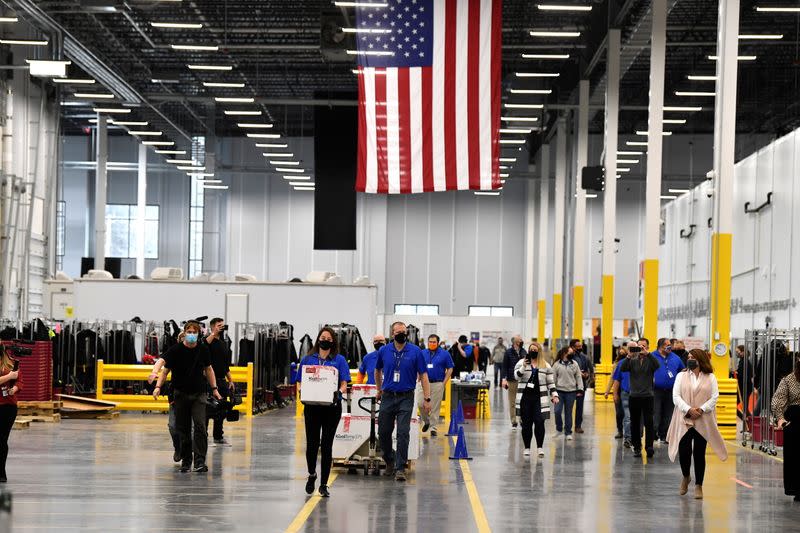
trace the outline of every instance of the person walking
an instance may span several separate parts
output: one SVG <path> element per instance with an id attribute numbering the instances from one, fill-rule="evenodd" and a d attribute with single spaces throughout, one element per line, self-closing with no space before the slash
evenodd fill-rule
<path id="1" fill-rule="evenodd" d="M 406 481 L 405 467 L 406 468 L 410 438 L 410 423 L 414 406 L 414 392 L 419 378 L 423 392 L 422 410 L 430 412 L 432 401 L 427 365 L 421 349 L 407 341 L 407 326 L 402 322 L 395 322 L 391 328 L 393 342 L 382 348 L 378 353 L 375 372 L 376 383 L 378 387 L 377 398 L 381 403 L 379 417 L 379 439 L 386 466 L 385 476 L 389 477 L 394 476 L 396 481 Z M 393 434 L 396 425 L 397 429 L 397 450 L 393 449 Z"/>
<path id="2" fill-rule="evenodd" d="M 557 432 L 562 433 L 562 427 L 567 440 L 572 440 L 573 406 L 578 395 L 583 395 L 583 381 L 579 366 L 571 357 L 571 351 L 570 347 L 563 347 L 557 354 L 556 361 L 553 366 L 554 380 L 556 390 L 561 401 L 555 405 L 555 423 Z M 562 412 L 564 412 L 564 416 L 562 424 Z"/>
<path id="3" fill-rule="evenodd" d="M 622 346 L 617 349 L 617 357 L 614 364 L 614 369 L 606 391 L 604 396 L 607 400 L 608 395 L 612 393 L 615 406 L 615 410 L 617 429 L 616 439 L 624 439 L 623 444 L 626 447 L 630 447 L 630 417 L 629 412 L 630 374 L 621 372 L 621 364 L 628 354 L 626 347 Z"/>
<path id="4" fill-rule="evenodd" d="M 375 378 L 374 373 L 378 352 L 382 347 L 386 345 L 386 340 L 384 336 L 380 334 L 373 336 L 373 343 L 374 351 L 364 356 L 358 370 L 356 382 L 360 384 L 364 384 L 375 385 Z"/>
<path id="5" fill-rule="evenodd" d="M 317 477 L 316 469 L 318 452 L 321 456 L 321 465 L 319 494 L 326 498 L 330 496 L 328 483 L 332 462 L 332 446 L 342 413 L 342 394 L 346 393 L 348 384 L 351 380 L 349 366 L 344 356 L 339 353 L 339 346 L 335 332 L 330 327 L 323 327 L 319 332 L 316 340 L 310 351 L 301 361 L 297 369 L 297 386 L 300 393 L 304 366 L 331 366 L 337 368 L 338 380 L 338 387 L 329 405 L 304 405 L 304 416 L 306 439 L 306 456 L 308 475 L 305 490 L 308 495 L 313 494 Z"/>
<path id="6" fill-rule="evenodd" d="M 641 457 L 641 447 L 642 419 L 644 419 L 645 449 L 648 457 L 652 457 L 654 453 L 653 446 L 653 402 L 654 392 L 653 383 L 654 375 L 660 365 L 653 355 L 648 352 L 635 342 L 629 342 L 628 347 L 628 358 L 623 361 L 620 368 L 621 372 L 630 372 L 630 394 L 629 403 L 631 426 L 631 440 L 634 451 L 634 457 Z"/>
<path id="7" fill-rule="evenodd" d="M 6 464 L 9 450 L 8 441 L 18 411 L 17 404 L 17 394 L 22 387 L 21 375 L 18 369 L 19 362 L 12 358 L 4 346 L 0 345 L 0 463 L 0 482 L 7 482 Z"/>
<path id="8" fill-rule="evenodd" d="M 516 410 L 516 400 L 518 385 L 514 369 L 518 361 L 526 356 L 526 352 L 523 346 L 523 341 L 520 335 L 512 337 L 512 347 L 507 350 L 504 356 L 502 367 L 502 375 L 503 379 L 502 384 L 503 388 L 508 391 L 508 400 L 509 414 L 512 426 L 512 430 L 516 430 L 518 424 L 518 420 Z"/>
<path id="9" fill-rule="evenodd" d="M 435 333 L 427 338 L 427 348 L 422 352 L 425 360 L 430 388 L 430 413 L 425 409 L 424 394 L 421 382 L 418 382 L 416 393 L 416 402 L 420 413 L 420 417 L 423 423 L 422 432 L 427 432 L 430 428 L 430 436 L 434 437 L 438 435 L 437 425 L 440 419 L 441 404 L 452 374 L 454 364 L 450 355 L 447 351 L 439 347 L 440 339 Z"/>
<path id="10" fill-rule="evenodd" d="M 754 369 L 744 345 L 738 345 L 736 351 L 738 360 L 736 377 L 737 379 L 739 404 L 743 405 L 741 411 L 737 413 L 743 420 L 747 421 L 747 416 L 751 414 L 749 410 L 749 403 L 750 397 L 753 391 L 753 373 Z"/>
<path id="11" fill-rule="evenodd" d="M 794 497 L 795 502 L 800 501 L 800 355 L 796 355 L 794 359 L 794 367 L 792 372 L 780 381 L 773 397 L 771 407 L 773 416 L 778 420 L 778 427 L 783 429 L 784 435 L 784 443 L 783 450 L 784 460 L 783 469 L 785 494 Z"/>
<path id="12" fill-rule="evenodd" d="M 502 379 L 502 366 L 505 353 L 507 349 L 502 338 L 501 336 L 492 351 L 492 358 L 494 370 L 494 377 L 493 375 L 494 386 L 496 390 Z"/>
<path id="13" fill-rule="evenodd" d="M 538 457 L 544 457 L 543 443 L 545 435 L 545 421 L 550 417 L 550 402 L 558 405 L 560 400 L 555 385 L 552 368 L 545 360 L 543 352 L 537 342 L 533 343 L 525 357 L 519 360 L 515 366 L 514 372 L 519 384 L 515 402 L 521 421 L 521 429 L 524 447 L 524 456 L 530 456 L 532 438 L 535 434 Z"/>
<path id="14" fill-rule="evenodd" d="M 715 409 L 719 396 L 718 384 L 710 362 L 710 355 L 704 350 L 692 349 L 687 356 L 687 369 L 678 373 L 673 393 L 674 411 L 669 428 L 669 459 L 674 462 L 678 455 L 683 476 L 681 483 L 679 493 L 684 496 L 688 491 L 692 461 L 694 461 L 695 485 L 695 499 L 703 499 L 703 485 L 706 463 L 705 457 L 707 444 L 711 445 L 712 449 L 721 460 L 725 461 L 728 455 L 725 443 L 718 429 L 715 413 Z"/>
<path id="15" fill-rule="evenodd" d="M 673 389 L 678 373 L 686 367 L 678 356 L 672 353 L 671 339 L 661 338 L 657 342 L 657 350 L 652 354 L 660 365 L 654 376 L 654 430 L 655 440 L 667 444 L 667 431 L 669 427 L 674 409 L 673 400 Z"/>
<path id="16" fill-rule="evenodd" d="M 225 323 L 223 318 L 213 318 L 210 322 L 210 334 L 205 338 L 210 354 L 212 367 L 220 389 L 220 393 L 223 398 L 227 398 L 232 395 L 235 387 L 230 370 L 231 356 L 231 350 L 224 339 Z M 213 418 L 212 435 L 214 443 L 219 446 L 231 446 L 224 438 L 223 426 L 225 419 L 225 414 L 219 414 Z"/>
<path id="17" fill-rule="evenodd" d="M 580 339 L 573 339 L 570 344 L 572 351 L 572 358 L 578 365 L 580 369 L 583 382 L 583 390 L 586 391 L 594 378 L 594 364 L 587 355 L 583 353 L 584 345 Z M 575 433 L 585 433 L 582 428 L 585 396 L 586 395 L 582 394 L 576 397 L 575 420 Z"/>

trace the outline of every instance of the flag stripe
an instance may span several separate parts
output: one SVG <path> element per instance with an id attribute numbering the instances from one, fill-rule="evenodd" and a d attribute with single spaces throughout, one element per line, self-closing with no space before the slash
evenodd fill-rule
<path id="1" fill-rule="evenodd" d="M 377 179 L 377 190 L 380 192 L 388 192 L 389 188 L 388 177 L 387 148 L 387 111 L 386 98 L 387 94 L 385 69 L 381 69 L 378 73 L 374 73 L 375 99 L 375 108 L 376 150 L 377 168 L 378 166 Z"/>
<path id="2" fill-rule="evenodd" d="M 414 67 L 409 69 L 409 98 L 410 106 L 409 110 L 410 116 L 410 157 L 411 179 L 411 193 L 419 193 L 423 192 L 423 143 L 422 116 L 423 111 L 422 100 L 422 67 Z"/>
<path id="3" fill-rule="evenodd" d="M 398 68 L 387 68 L 385 77 L 386 97 L 386 128 L 387 150 L 388 180 L 389 194 L 395 194 L 400 192 L 400 140 L 398 72 Z"/>
<path id="4" fill-rule="evenodd" d="M 432 115 L 432 138 L 434 190 L 443 191 L 447 189 L 445 161 L 446 154 L 445 107 L 445 64 L 447 55 L 445 51 L 446 34 L 445 25 L 446 20 L 445 11 L 446 6 L 444 1 L 435 1 L 434 6 L 434 48 L 433 67 L 431 73 Z"/>
<path id="5" fill-rule="evenodd" d="M 366 180 L 365 191 L 372 193 L 380 192 L 378 176 L 379 172 L 378 155 L 378 143 L 376 109 L 376 90 L 375 81 L 376 77 L 374 68 L 364 69 L 363 79 L 364 84 L 366 127 L 365 133 L 367 150 L 366 159 Z"/>
<path id="6" fill-rule="evenodd" d="M 398 152 L 399 160 L 399 176 L 400 192 L 408 195 L 411 191 L 411 127 L 410 90 L 410 69 L 405 68 L 397 69 L 398 75 L 397 83 L 398 89 L 398 140 L 399 148 Z"/>
<path id="7" fill-rule="evenodd" d="M 436 159 L 434 152 L 434 140 L 437 135 L 429 133 L 433 131 L 433 123 L 437 120 L 441 124 L 442 113 L 434 114 L 433 95 L 433 89 L 432 85 L 433 81 L 432 70 L 430 67 L 422 67 L 421 70 L 422 79 L 421 83 L 422 97 L 422 105 L 421 109 L 422 117 L 422 155 L 423 177 L 423 188 L 424 192 L 429 192 L 434 191 L 434 166 Z M 442 154 L 441 150 L 438 155 Z M 441 142 L 441 135 L 439 139 Z"/>
<path id="8" fill-rule="evenodd" d="M 445 117 L 445 172 L 446 190 L 453 190 L 458 189 L 456 161 L 458 156 L 456 149 L 457 126 L 456 121 L 457 110 L 456 105 L 456 9 L 458 0 L 441 0 L 445 5 L 445 96 L 444 101 Z"/>
<path id="9" fill-rule="evenodd" d="M 480 21 L 479 36 L 480 40 L 479 63 L 479 114 L 480 164 L 480 190 L 492 189 L 492 164 L 494 157 L 492 143 L 492 96 L 491 92 L 492 84 L 492 0 L 480 0 Z"/>
<path id="10" fill-rule="evenodd" d="M 492 69 L 492 121 L 491 125 L 492 131 L 491 139 L 492 147 L 492 188 L 500 187 L 499 168 L 500 145 L 499 140 L 502 72 L 501 73 L 502 51 L 502 2 L 495 0 L 492 4 L 492 59 L 491 63 Z"/>
<path id="11" fill-rule="evenodd" d="M 365 134 L 366 130 L 366 102 L 359 98 L 358 119 L 358 125 L 360 134 L 358 138 L 357 173 L 356 182 L 356 191 L 366 191 L 366 159 L 368 151 L 366 145 L 367 135 Z M 365 94 L 365 84 L 363 75 L 359 73 L 358 78 L 359 95 Z"/>
<path id="12" fill-rule="evenodd" d="M 470 159 L 469 140 L 469 115 L 468 98 L 469 86 L 468 71 L 473 69 L 468 69 L 469 59 L 468 55 L 469 47 L 469 3 L 464 1 L 456 1 L 456 20 L 454 25 L 456 30 L 455 55 L 455 84 L 456 118 L 455 122 L 456 134 L 456 158 L 457 188 L 461 190 L 469 189 L 469 163 Z"/>
<path id="13" fill-rule="evenodd" d="M 480 104 L 480 68 L 468 68 L 467 74 L 468 82 L 467 86 L 468 106 L 468 127 L 465 133 L 468 141 L 468 158 L 469 164 L 468 171 L 469 189 L 475 189 L 480 188 L 481 139 L 480 134 L 481 123 Z M 480 65 L 481 45 L 480 35 L 481 25 L 481 0 L 469 0 L 468 9 L 468 36 L 473 36 L 468 41 L 467 55 L 468 65 Z"/>

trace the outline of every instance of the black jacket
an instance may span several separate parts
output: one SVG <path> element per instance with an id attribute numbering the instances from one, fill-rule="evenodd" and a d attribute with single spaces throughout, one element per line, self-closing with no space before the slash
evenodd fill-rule
<path id="1" fill-rule="evenodd" d="M 646 354 L 641 358 L 628 358 L 624 359 L 620 368 L 622 372 L 630 372 L 630 396 L 634 398 L 654 397 L 654 374 L 660 367 L 661 363 L 651 354 Z"/>
<path id="2" fill-rule="evenodd" d="M 524 358 L 527 354 L 524 348 L 520 347 L 519 353 L 512 347 L 506 351 L 502 366 L 502 377 L 508 381 L 517 381 L 514 371 L 515 366 L 519 360 Z"/>

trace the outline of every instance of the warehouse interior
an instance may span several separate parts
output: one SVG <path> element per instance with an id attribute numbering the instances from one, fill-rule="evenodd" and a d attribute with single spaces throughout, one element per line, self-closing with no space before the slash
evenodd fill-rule
<path id="1" fill-rule="evenodd" d="M 755 530 L 796 528 L 798 507 L 782 484 L 792 450 L 769 404 L 800 353 L 800 225 L 800 177 L 800 3 L 796 0 L 362 0 L 1 0 L 0 5 L 0 337 L 22 364 L 19 411 L 8 441 L 8 483 L 0 485 L 0 531 L 124 531 L 372 531 L 584 529 Z M 408 194 L 357 192 L 357 167 L 362 156 L 365 64 L 358 40 L 364 16 L 409 8 L 471 16 L 486 8 L 498 14 L 497 93 L 492 186 Z M 475 346 L 475 367 L 453 381 L 479 381 L 481 392 L 463 399 L 455 384 L 445 392 L 438 437 L 411 429 L 416 456 L 406 485 L 369 477 L 334 459 L 330 499 L 305 495 L 306 432 L 296 376 L 323 326 L 332 325 L 354 379 L 377 334 L 391 341 L 398 321 L 420 347 L 433 334 L 456 356 L 462 334 Z M 710 451 L 703 502 L 677 495 L 682 472 L 663 440 L 651 458 L 639 459 L 619 438 L 612 389 L 618 347 L 642 338 L 671 340 L 708 352 L 719 391 L 715 418 L 729 455 L 725 462 Z M 222 444 L 209 446 L 208 474 L 187 476 L 171 461 L 166 398 L 153 398 L 152 368 L 170 339 L 196 317 L 210 333 L 212 316 L 224 318 L 233 383 L 242 397 Z M 502 369 L 476 355 L 518 338 L 552 356 L 576 338 L 593 366 L 582 434 L 562 436 L 548 420 L 543 457 L 524 456 L 521 432 L 507 423 L 513 400 L 494 375 Z M 466 22 L 451 32 L 453 56 L 477 39 Z M 346 414 L 366 408 L 351 400 L 347 391 Z M 457 72 L 483 68 L 462 62 Z"/>

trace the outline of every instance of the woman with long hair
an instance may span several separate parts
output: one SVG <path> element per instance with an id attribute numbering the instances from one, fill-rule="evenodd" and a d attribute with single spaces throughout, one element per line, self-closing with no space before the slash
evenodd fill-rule
<path id="1" fill-rule="evenodd" d="M 21 378 L 18 369 L 18 362 L 11 357 L 4 347 L 0 346 L 0 462 L 0 482 L 7 482 L 6 463 L 8 452 L 8 439 L 17 415 L 17 393 L 21 388 Z"/>
<path id="2" fill-rule="evenodd" d="M 784 460 L 784 486 L 786 495 L 794 496 L 794 501 L 800 501 L 800 355 L 795 355 L 793 372 L 782 379 L 775 392 L 771 406 L 773 415 L 778 421 L 778 427 L 783 429 L 784 435 L 784 444 L 783 448 Z"/>
<path id="3" fill-rule="evenodd" d="M 558 353 L 552 368 L 554 376 L 554 383 L 560 402 L 555 405 L 555 423 L 557 432 L 561 433 L 563 427 L 567 440 L 572 440 L 572 427 L 573 415 L 572 410 L 578 394 L 583 394 L 583 380 L 579 365 L 571 359 L 572 349 L 564 346 Z M 564 415 L 564 420 L 562 425 L 562 411 L 566 411 Z"/>
<path id="4" fill-rule="evenodd" d="M 304 416 L 306 436 L 306 456 L 308 471 L 308 477 L 305 489 L 307 494 L 313 494 L 317 477 L 316 470 L 318 452 L 321 447 L 321 474 L 319 492 L 322 497 L 329 497 L 328 481 L 332 464 L 332 448 L 335 435 L 342 413 L 341 397 L 347 390 L 347 385 L 351 380 L 349 367 L 345 358 L 340 354 L 336 334 L 330 327 L 324 327 L 319 332 L 315 342 L 308 354 L 301 360 L 297 370 L 297 386 L 300 391 L 304 366 L 334 366 L 338 372 L 339 387 L 328 405 L 304 405 Z"/>
<path id="5" fill-rule="evenodd" d="M 521 419 L 524 448 L 524 455 L 529 457 L 532 437 L 536 435 L 537 453 L 539 457 L 544 457 L 543 443 L 545 435 L 545 422 L 550 416 L 550 402 L 558 404 L 559 400 L 554 381 L 552 368 L 545 360 L 542 349 L 538 343 L 532 343 L 529 347 L 526 357 L 518 361 L 515 367 L 514 372 L 519 385 L 516 396 L 516 408 Z"/>
<path id="6" fill-rule="evenodd" d="M 673 390 L 674 412 L 668 432 L 669 452 L 670 460 L 675 461 L 676 456 L 680 456 L 680 463 L 683 476 L 679 493 L 684 496 L 688 491 L 691 465 L 694 459 L 695 487 L 695 499 L 703 499 L 702 485 L 704 480 L 706 447 L 708 443 L 720 459 L 726 461 L 728 454 L 724 441 L 718 429 L 715 413 L 715 408 L 719 395 L 718 384 L 711 365 L 709 353 L 704 350 L 694 349 L 689 352 L 687 360 L 687 368 L 678 373 Z"/>

